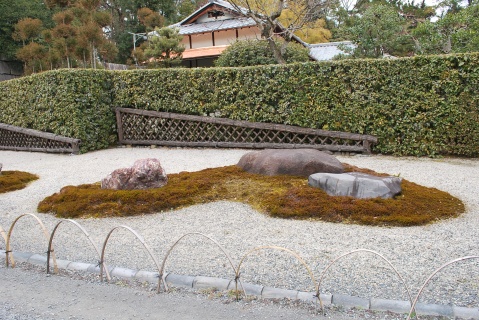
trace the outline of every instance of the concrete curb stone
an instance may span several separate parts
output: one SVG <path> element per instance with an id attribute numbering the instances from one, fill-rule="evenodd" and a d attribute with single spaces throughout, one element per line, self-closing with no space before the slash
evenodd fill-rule
<path id="1" fill-rule="evenodd" d="M 135 278 L 135 276 L 138 272 L 138 270 L 126 269 L 127 268 L 118 267 L 114 267 L 110 273 L 110 276 L 114 277 L 125 278 Z"/>
<path id="2" fill-rule="evenodd" d="M 243 288 L 247 295 L 250 295 L 261 296 L 264 287 L 265 286 L 246 283 L 242 283 L 238 282 L 238 290 L 243 290 Z M 230 284 L 227 289 L 230 290 L 236 290 L 235 281 L 231 281 Z"/>
<path id="3" fill-rule="evenodd" d="M 159 273 L 155 272 L 141 270 L 136 273 L 135 278 L 138 278 L 136 279 L 152 282 L 158 282 Z"/>
<path id="4" fill-rule="evenodd" d="M 374 310 L 383 311 L 388 311 L 396 313 L 407 313 L 410 311 L 411 307 L 411 303 L 408 301 L 392 300 L 375 298 L 371 298 L 370 303 L 370 308 Z"/>
<path id="5" fill-rule="evenodd" d="M 213 288 L 217 288 L 217 289 L 222 291 L 227 290 L 231 281 L 231 280 L 224 279 L 211 277 L 201 276 L 196 276 L 194 279 L 193 284 L 193 288 L 198 289 Z"/>
<path id="6" fill-rule="evenodd" d="M 370 303 L 369 299 L 339 294 L 333 294 L 332 299 L 332 304 L 335 305 L 339 305 L 350 308 L 354 307 L 363 309 L 367 310 L 370 309 Z"/>
<path id="7" fill-rule="evenodd" d="M 418 315 L 423 315 L 442 316 L 453 317 L 454 315 L 452 307 L 450 306 L 434 304 L 429 304 L 417 303 L 415 307 L 416 311 Z"/>
<path id="8" fill-rule="evenodd" d="M 191 276 L 186 276 L 178 275 L 170 273 L 166 276 L 165 280 L 168 285 L 172 285 L 182 287 L 193 288 L 193 284 L 195 277 Z"/>
<path id="9" fill-rule="evenodd" d="M 298 291 L 293 290 L 281 289 L 271 287 L 267 287 L 265 286 L 262 291 L 261 295 L 263 298 L 272 299 L 280 299 L 284 298 L 289 299 L 296 299 L 298 294 Z"/>
<path id="10" fill-rule="evenodd" d="M 30 256 L 30 258 L 26 261 L 29 263 L 37 265 L 46 266 L 47 259 L 46 256 L 38 255 L 39 254 L 34 254 Z"/>
<path id="11" fill-rule="evenodd" d="M 471 308 L 452 306 L 454 317 L 458 318 L 469 319 L 479 319 L 479 308 Z"/>
<path id="12" fill-rule="evenodd" d="M 68 270 L 77 271 L 88 272 L 89 268 L 94 265 L 88 263 L 78 262 L 70 262 L 72 263 L 68 264 Z"/>

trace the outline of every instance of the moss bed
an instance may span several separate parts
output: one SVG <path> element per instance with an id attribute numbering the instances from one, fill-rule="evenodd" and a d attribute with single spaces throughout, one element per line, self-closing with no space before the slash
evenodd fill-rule
<path id="1" fill-rule="evenodd" d="M 0 194 L 12 191 L 19 190 L 24 188 L 31 182 L 38 179 L 38 176 L 27 172 L 19 171 L 2 171 L 0 174 Z"/>
<path id="2" fill-rule="evenodd" d="M 402 183 L 403 193 L 393 199 L 357 199 L 350 197 L 333 197 L 328 195 L 321 189 L 310 187 L 304 177 L 278 176 L 273 177 L 247 173 L 236 166 L 207 169 L 197 172 L 184 172 L 168 175 L 168 184 L 163 188 L 144 190 L 102 190 L 99 183 L 63 187 L 61 191 L 46 198 L 38 205 L 38 212 L 49 213 L 65 218 L 96 217 L 114 217 L 131 216 L 152 213 L 175 209 L 196 204 L 225 200 L 246 202 L 259 211 L 274 217 L 300 219 L 314 219 L 323 221 L 388 226 L 407 226 L 422 225 L 439 220 L 458 216 L 465 211 L 464 204 L 458 199 L 445 192 L 432 188 L 427 188 L 405 180 Z M 346 171 L 352 171 L 380 175 L 372 171 L 346 165 Z"/>

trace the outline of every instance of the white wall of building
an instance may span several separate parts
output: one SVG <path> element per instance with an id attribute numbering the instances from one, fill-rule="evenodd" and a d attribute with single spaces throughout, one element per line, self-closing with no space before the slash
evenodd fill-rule
<path id="1" fill-rule="evenodd" d="M 195 48 L 209 47 L 213 46 L 211 33 L 206 33 L 204 34 L 200 34 L 192 35 L 192 46 L 193 50 Z"/>

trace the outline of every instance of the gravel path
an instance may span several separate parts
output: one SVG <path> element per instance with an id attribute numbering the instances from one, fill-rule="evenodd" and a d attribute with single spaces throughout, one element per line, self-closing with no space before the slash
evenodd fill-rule
<path id="1" fill-rule="evenodd" d="M 432 272 L 446 262 L 465 256 L 479 255 L 477 244 L 479 212 L 479 159 L 449 159 L 398 158 L 382 156 L 340 156 L 339 161 L 400 176 L 417 183 L 446 191 L 462 199 L 468 211 L 458 218 L 420 227 L 399 228 L 371 227 L 308 221 L 285 220 L 270 218 L 241 203 L 221 201 L 194 206 L 179 210 L 128 218 L 88 219 L 77 220 L 89 233 L 99 248 L 109 231 L 116 226 L 125 225 L 136 230 L 155 253 L 160 263 L 169 248 L 185 233 L 201 232 L 217 240 L 230 254 L 236 264 L 251 249 L 264 245 L 281 246 L 297 252 L 308 263 L 317 279 L 332 260 L 349 251 L 362 248 L 377 251 L 388 259 L 404 278 L 413 295 Z M 41 178 L 23 190 L 0 195 L 0 225 L 6 230 L 16 217 L 24 213 L 35 213 L 38 202 L 64 186 L 96 182 L 115 169 L 132 165 L 135 160 L 150 157 L 159 158 L 167 173 L 200 170 L 204 168 L 235 164 L 247 150 L 166 148 L 118 148 L 75 156 L 20 152 L 0 151 L 0 162 L 5 170 L 22 170 L 37 174 Z M 383 260 L 370 253 L 355 254 L 333 266 L 323 281 L 322 292 L 389 299 L 407 300 L 407 296 L 400 281 Z M 299 263 L 283 252 L 263 250 L 246 258 L 242 268 L 242 279 L 247 282 L 282 288 L 310 291 L 314 290 L 308 275 Z M 421 297 L 420 302 L 472 307 L 478 305 L 479 261 L 472 260 L 445 269 L 426 289 Z M 230 278 L 234 276 L 220 250 L 202 237 L 191 236 L 184 239 L 173 252 L 167 265 L 167 270 L 175 273 Z M 137 240 L 126 229 L 118 229 L 112 236 L 107 248 L 107 264 L 133 269 L 157 270 Z M 62 224 L 54 241 L 56 257 L 60 259 L 93 263 L 98 260 L 88 241 L 72 224 Z M 15 228 L 12 238 L 13 251 L 42 253 L 46 251 L 47 243 L 33 219 L 21 219 Z M 38 214 L 50 232 L 58 220 L 50 215 Z"/>

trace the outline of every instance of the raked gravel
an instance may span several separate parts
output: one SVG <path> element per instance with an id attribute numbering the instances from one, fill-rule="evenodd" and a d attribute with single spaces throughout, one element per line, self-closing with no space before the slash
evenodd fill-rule
<path id="1" fill-rule="evenodd" d="M 244 255 L 259 246 L 279 246 L 297 252 L 311 268 L 316 280 L 334 259 L 352 250 L 365 249 L 376 251 L 388 259 L 401 275 L 414 296 L 430 274 L 442 265 L 456 258 L 479 255 L 478 237 L 479 215 L 479 160 L 450 158 L 432 159 L 373 155 L 369 156 L 337 156 L 340 161 L 361 167 L 400 176 L 415 183 L 444 190 L 461 199 L 466 204 L 467 212 L 457 218 L 418 227 L 373 227 L 302 220 L 287 220 L 268 217 L 245 204 L 225 201 L 197 205 L 182 209 L 128 218 L 82 219 L 76 220 L 87 230 L 95 244 L 100 248 L 109 231 L 120 225 L 128 226 L 141 235 L 160 263 L 168 250 L 179 238 L 188 233 L 199 232 L 213 238 L 223 246 L 237 265 Z M 59 220 L 51 215 L 36 213 L 37 202 L 69 185 L 98 182 L 114 169 L 131 166 L 135 160 L 150 157 L 158 158 L 168 174 L 236 164 L 242 155 L 251 150 L 233 149 L 144 148 L 116 148 L 74 156 L 24 152 L 0 151 L 0 162 L 5 170 L 21 170 L 39 175 L 40 179 L 32 183 L 25 189 L 0 195 L 0 226 L 7 230 L 18 215 L 35 212 L 50 233 Z M 322 282 L 321 292 L 388 299 L 408 300 L 403 284 L 386 262 L 376 255 L 366 252 L 352 254 L 331 267 Z M 242 264 L 241 278 L 246 282 L 304 291 L 314 291 L 312 283 L 304 267 L 284 251 L 265 249 L 249 254 Z M 478 305 L 479 261 L 474 259 L 458 263 L 446 268 L 436 276 L 420 297 L 420 302 L 472 307 Z M 168 261 L 166 270 L 177 274 L 210 276 L 233 279 L 234 274 L 221 250 L 205 238 L 196 234 L 184 238 L 173 251 Z M 156 266 L 141 245 L 127 229 L 119 228 L 113 232 L 106 249 L 106 264 L 127 268 L 156 271 Z M 85 236 L 72 223 L 62 223 L 53 241 L 57 259 L 94 263 L 99 259 Z M 18 221 L 12 234 L 12 250 L 44 254 L 47 248 L 47 241 L 34 219 L 26 217 Z M 4 243 L 0 241 L 0 249 L 4 250 Z"/>

